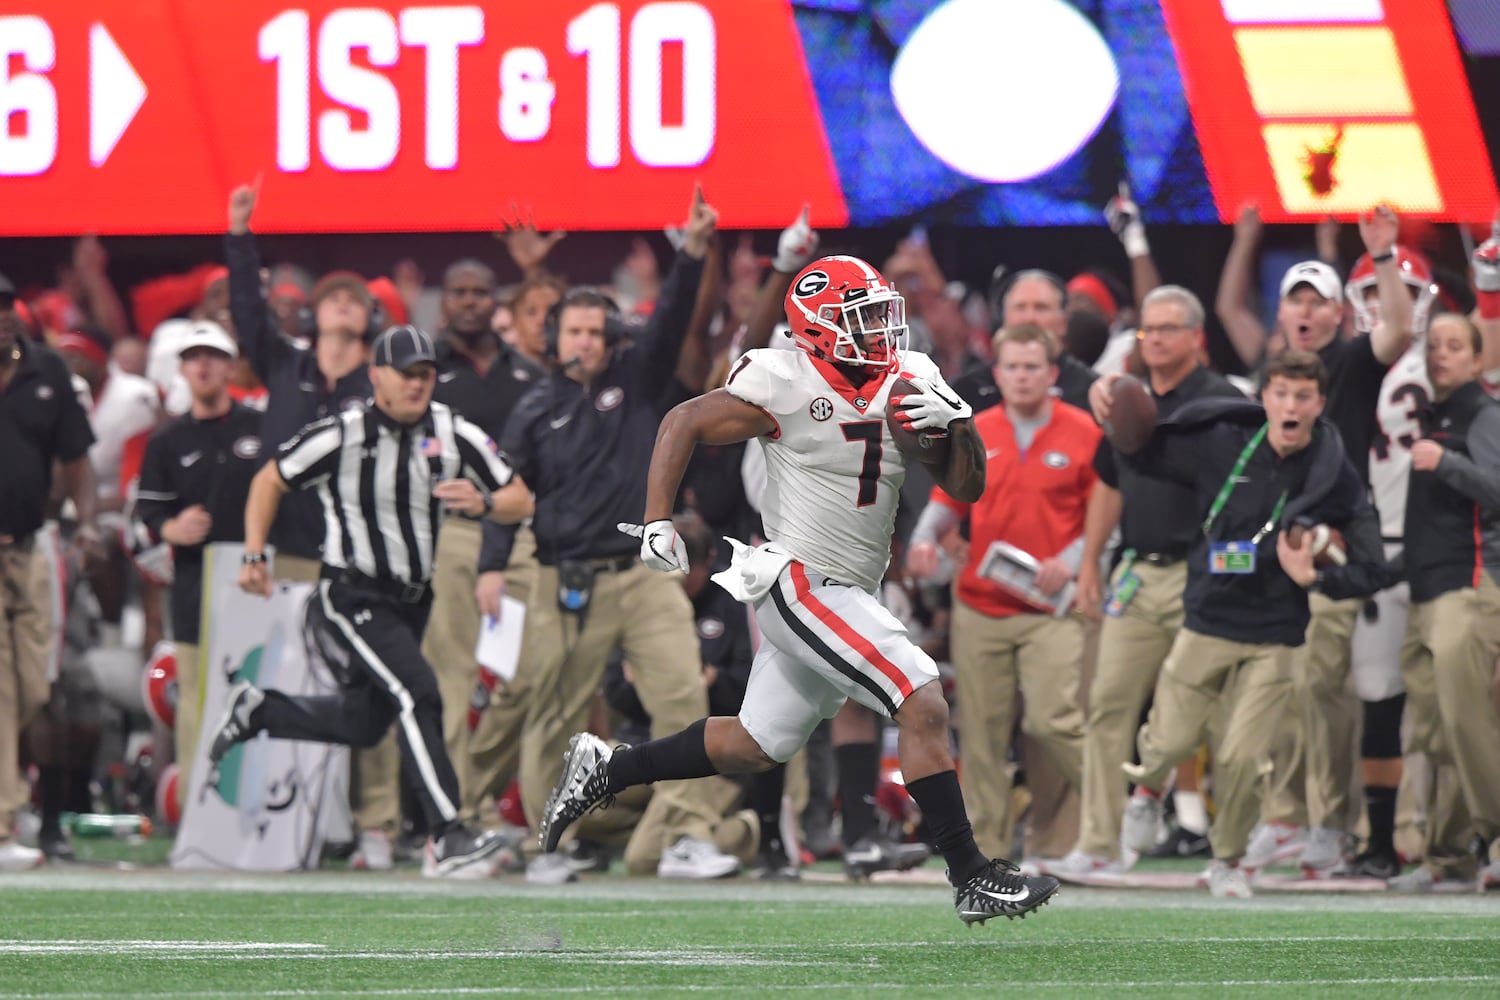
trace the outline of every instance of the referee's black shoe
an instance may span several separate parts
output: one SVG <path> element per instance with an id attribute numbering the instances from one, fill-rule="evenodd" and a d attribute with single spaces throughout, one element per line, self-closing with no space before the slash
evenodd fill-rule
<path id="1" fill-rule="evenodd" d="M 992 917 L 1004 916 L 1008 919 L 1021 917 L 1044 904 L 1054 895 L 1061 883 L 1051 876 L 1022 876 L 1016 866 L 1002 859 L 994 859 L 977 874 L 955 889 L 955 905 L 958 916 L 966 925 L 981 924 Z"/>
<path id="2" fill-rule="evenodd" d="M 231 687 L 227 697 L 225 710 L 213 734 L 208 754 L 209 763 L 216 771 L 219 764 L 233 746 L 248 739 L 258 731 L 251 718 L 264 700 L 264 694 L 248 682 L 241 680 Z"/>
<path id="3" fill-rule="evenodd" d="M 454 823 L 441 834 L 429 840 L 425 849 L 422 873 L 425 877 L 466 879 L 491 877 L 499 866 L 493 858 L 505 843 L 500 831 L 476 830 L 464 823 Z"/>

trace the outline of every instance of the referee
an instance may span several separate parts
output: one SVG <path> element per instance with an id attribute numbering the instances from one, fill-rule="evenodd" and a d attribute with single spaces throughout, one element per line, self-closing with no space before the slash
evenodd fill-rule
<path id="1" fill-rule="evenodd" d="M 372 406 L 315 421 L 282 446 L 279 456 L 255 476 L 246 508 L 245 555 L 239 583 L 246 592 L 269 595 L 271 588 L 263 546 L 282 496 L 292 489 L 316 488 L 326 514 L 322 577 L 308 614 L 323 653 L 345 688 L 341 694 L 324 697 L 293 697 L 240 682 L 232 687 L 208 756 L 215 766 L 233 745 L 265 730 L 276 738 L 372 746 L 397 722 L 398 742 L 431 832 L 423 871 L 426 876 L 485 877 L 490 866 L 479 863 L 501 846 L 495 834 L 477 833 L 459 820 L 459 786 L 443 737 L 441 701 L 434 672 L 418 648 L 431 606 L 430 580 L 441 511 L 513 523 L 533 513 L 530 491 L 480 430 L 431 398 L 436 380 L 436 352 L 427 334 L 410 325 L 389 328 L 375 343 L 371 368 Z"/>

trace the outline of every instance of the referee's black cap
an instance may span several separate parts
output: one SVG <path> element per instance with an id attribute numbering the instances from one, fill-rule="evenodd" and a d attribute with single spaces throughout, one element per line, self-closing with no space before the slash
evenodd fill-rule
<path id="1" fill-rule="evenodd" d="M 436 363 L 435 346 L 430 336 L 415 326 L 408 324 L 389 327 L 375 342 L 373 353 L 373 364 L 403 370 L 422 362 Z"/>

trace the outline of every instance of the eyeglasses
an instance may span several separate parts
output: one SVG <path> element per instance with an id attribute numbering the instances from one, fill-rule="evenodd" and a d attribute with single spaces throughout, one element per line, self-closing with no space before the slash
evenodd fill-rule
<path id="1" fill-rule="evenodd" d="M 1154 335 L 1170 335 L 1190 331 L 1193 327 L 1183 324 L 1170 323 L 1150 326 L 1139 327 L 1137 331 L 1137 338 L 1142 339 Z"/>

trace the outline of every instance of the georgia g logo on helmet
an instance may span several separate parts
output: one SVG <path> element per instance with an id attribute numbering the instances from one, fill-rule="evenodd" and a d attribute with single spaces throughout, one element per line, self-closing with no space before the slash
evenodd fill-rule
<path id="1" fill-rule="evenodd" d="M 820 258 L 810 263 L 795 277 L 785 299 L 785 309 L 791 334 L 798 347 L 815 357 L 836 364 L 888 367 L 899 363 L 899 355 L 905 349 L 908 330 L 902 297 L 871 264 L 859 258 L 839 255 Z"/>

